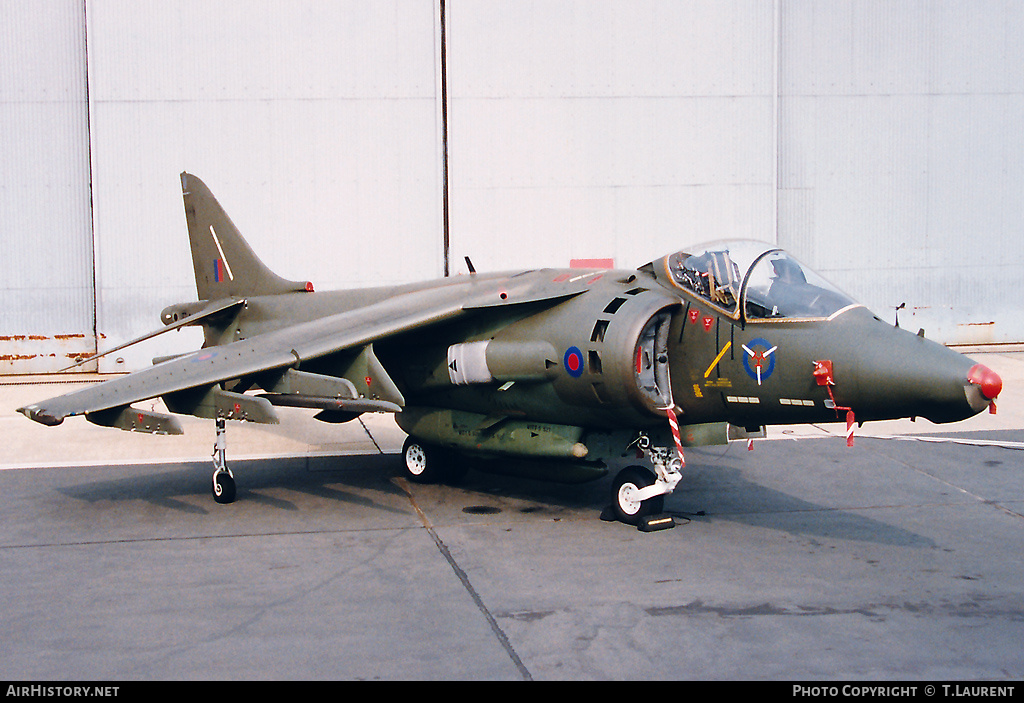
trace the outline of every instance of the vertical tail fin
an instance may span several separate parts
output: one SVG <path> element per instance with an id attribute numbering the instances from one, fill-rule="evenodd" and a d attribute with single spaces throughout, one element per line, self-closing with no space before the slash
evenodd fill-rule
<path id="1" fill-rule="evenodd" d="M 272 272 L 257 256 L 239 232 L 206 185 L 198 177 L 182 172 L 181 177 L 182 191 L 190 241 L 198 295 L 200 300 L 212 300 L 228 297 L 243 297 L 255 295 L 270 295 L 291 292 L 312 290 L 310 283 L 289 281 Z"/>

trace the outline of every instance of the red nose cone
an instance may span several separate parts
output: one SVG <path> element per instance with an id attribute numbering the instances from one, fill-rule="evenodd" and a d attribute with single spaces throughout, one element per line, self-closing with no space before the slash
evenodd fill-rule
<path id="1" fill-rule="evenodd" d="M 977 364 L 970 369 L 968 376 L 968 382 L 979 386 L 984 397 L 988 400 L 994 400 L 999 394 L 1002 388 L 1002 380 L 996 373 L 987 367 L 981 364 Z"/>

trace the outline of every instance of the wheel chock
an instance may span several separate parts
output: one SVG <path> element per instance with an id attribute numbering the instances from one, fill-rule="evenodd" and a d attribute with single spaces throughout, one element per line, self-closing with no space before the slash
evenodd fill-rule
<path id="1" fill-rule="evenodd" d="M 675 522 L 673 516 L 666 514 L 659 514 L 642 518 L 637 525 L 637 529 L 642 532 L 652 532 L 662 530 L 670 529 L 675 527 Z"/>

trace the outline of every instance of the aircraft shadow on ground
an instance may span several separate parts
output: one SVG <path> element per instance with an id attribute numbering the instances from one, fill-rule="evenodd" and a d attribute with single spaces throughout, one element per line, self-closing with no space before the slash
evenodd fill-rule
<path id="1" fill-rule="evenodd" d="M 380 454 L 349 455 L 290 457 L 278 459 L 239 459 L 230 463 L 238 484 L 237 503 L 250 502 L 282 511 L 299 511 L 301 507 L 276 489 L 283 489 L 342 504 L 356 504 L 396 513 L 408 513 L 389 506 L 387 502 L 396 502 L 394 497 L 387 501 L 376 501 L 368 496 L 378 492 L 398 497 L 402 491 L 389 480 L 398 472 L 397 456 Z M 121 474 L 116 478 L 59 487 L 58 491 L 73 499 L 89 502 L 141 500 L 157 506 L 192 514 L 204 514 L 214 507 L 211 491 L 212 466 L 207 462 L 185 462 L 171 465 L 138 465 L 115 468 Z"/>
<path id="2" fill-rule="evenodd" d="M 710 523 L 723 521 L 779 530 L 793 535 L 924 548 L 936 547 L 933 540 L 887 521 L 884 512 L 877 518 L 864 514 L 877 504 L 879 496 L 874 490 L 866 490 L 852 499 L 838 487 L 833 493 L 828 486 L 809 488 L 807 494 L 817 498 L 800 497 L 780 488 L 774 488 L 758 477 L 759 467 L 764 467 L 766 475 L 781 462 L 786 462 L 790 452 L 766 451 L 763 443 L 755 460 L 740 456 L 747 453 L 734 444 L 727 452 L 708 448 L 690 451 L 686 477 L 674 494 L 666 500 L 666 512 Z M 808 466 L 798 466 L 793 471 L 813 471 Z"/>
<path id="3" fill-rule="evenodd" d="M 677 522 L 698 521 L 706 523 L 729 522 L 779 530 L 796 535 L 926 548 L 937 546 L 932 540 L 881 519 L 873 518 L 854 508 L 837 507 L 839 499 L 823 496 L 824 503 L 800 497 L 758 482 L 758 464 L 784 461 L 788 452 L 775 456 L 763 451 L 753 460 L 748 459 L 740 444 L 726 449 L 722 447 L 687 450 L 688 460 L 683 479 L 676 491 L 665 499 L 665 512 L 677 518 Z M 490 473 L 472 472 L 455 488 L 462 491 L 467 504 L 505 499 L 544 504 L 562 510 L 592 512 L 595 518 L 610 504 L 611 479 L 619 469 L 632 462 L 624 460 L 609 468 L 608 477 L 583 484 L 562 484 Z M 879 497 L 871 492 L 858 503 L 868 507 Z"/>
<path id="4" fill-rule="evenodd" d="M 838 501 L 816 502 L 758 482 L 758 464 L 785 461 L 785 456 L 764 452 L 752 463 L 738 447 L 690 450 L 682 484 L 665 501 L 666 512 L 680 519 L 707 523 L 728 522 L 778 530 L 797 535 L 927 548 L 935 546 L 932 540 L 883 520 L 864 515 L 864 509 L 839 507 Z M 394 479 L 401 475 L 400 457 L 392 454 L 351 454 L 347 455 L 238 460 L 231 464 L 239 485 L 238 502 L 251 502 L 280 511 L 300 511 L 298 503 L 285 497 L 290 490 L 341 505 L 359 505 L 397 514 L 409 514 L 401 499 L 404 492 Z M 496 512 L 512 510 L 544 517 L 592 512 L 595 520 L 610 502 L 610 479 L 623 464 L 612 466 L 607 477 L 586 483 L 566 484 L 480 471 L 470 471 L 463 480 L 452 486 L 414 486 L 414 492 L 428 497 L 424 505 L 429 511 L 429 496 L 448 491 L 447 503 L 462 502 L 465 513 L 481 507 Z M 192 514 L 204 514 L 215 508 L 210 493 L 211 468 L 204 462 L 190 462 L 170 466 L 125 466 L 117 478 L 61 486 L 58 490 L 70 498 L 88 502 L 141 500 L 160 507 Z M 860 506 L 868 506 L 878 496 L 866 494 Z"/>

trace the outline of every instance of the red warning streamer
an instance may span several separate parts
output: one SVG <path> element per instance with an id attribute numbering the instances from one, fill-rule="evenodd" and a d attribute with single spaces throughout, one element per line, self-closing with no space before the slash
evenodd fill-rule
<path id="1" fill-rule="evenodd" d="M 665 409 L 677 451 L 681 464 L 681 468 L 685 467 L 685 459 L 684 454 L 677 417 L 673 406 L 670 406 Z"/>
<path id="2" fill-rule="evenodd" d="M 825 386 L 838 416 L 840 411 L 846 411 L 847 433 L 847 447 L 854 447 L 854 431 L 855 417 L 853 409 L 849 407 L 839 406 L 836 402 L 832 391 L 832 387 L 835 383 L 833 377 L 833 365 L 831 360 L 814 361 L 815 366 L 813 374 L 819 386 Z"/>

